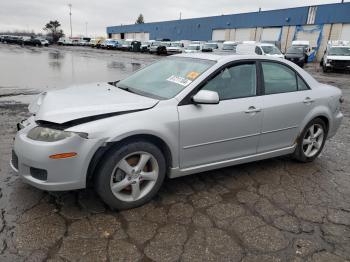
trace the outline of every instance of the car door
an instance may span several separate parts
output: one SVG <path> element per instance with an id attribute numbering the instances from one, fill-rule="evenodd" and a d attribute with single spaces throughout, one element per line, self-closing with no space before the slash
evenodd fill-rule
<path id="1" fill-rule="evenodd" d="M 267 62 L 261 62 L 261 67 L 264 95 L 262 100 L 264 113 L 262 129 L 258 149 L 258 153 L 270 151 L 287 147 L 294 145 L 298 134 L 300 125 L 306 115 L 314 106 L 312 92 L 302 78 L 290 67 L 278 62 L 265 61 Z"/>
<path id="2" fill-rule="evenodd" d="M 219 95 L 220 100 L 219 104 L 211 105 L 202 104 L 198 105 L 191 103 L 179 105 L 178 110 L 180 125 L 180 164 L 181 168 L 191 167 L 245 156 L 255 154 L 257 150 L 257 146 L 262 123 L 261 100 L 258 94 L 257 68 L 255 62 L 246 62 L 225 67 L 219 72 L 214 74 L 204 85 L 201 89 L 206 90 L 216 91 Z"/>

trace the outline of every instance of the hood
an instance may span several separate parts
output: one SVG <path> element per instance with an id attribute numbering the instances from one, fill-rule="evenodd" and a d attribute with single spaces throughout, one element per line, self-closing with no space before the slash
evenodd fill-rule
<path id="1" fill-rule="evenodd" d="M 167 50 L 181 50 L 181 48 L 179 47 L 166 47 Z"/>
<path id="2" fill-rule="evenodd" d="M 339 55 L 335 56 L 332 56 L 328 55 L 327 58 L 327 60 L 339 60 L 346 61 L 350 61 L 350 56 L 337 56 Z"/>
<path id="3" fill-rule="evenodd" d="M 288 58 L 303 58 L 306 56 L 303 54 L 298 54 L 288 53 L 290 54 L 285 54 L 285 57 Z"/>
<path id="4" fill-rule="evenodd" d="M 284 58 L 284 55 L 282 54 L 266 54 L 266 56 L 269 56 L 279 58 Z"/>
<path id="5" fill-rule="evenodd" d="M 107 83 L 99 83 L 95 84 L 87 84 L 49 92 L 41 94 L 37 100 L 29 106 L 29 110 L 33 113 L 35 113 L 35 120 L 46 121 L 61 124 L 70 121 L 83 118 L 108 114 L 120 113 L 128 111 L 142 110 L 151 108 L 157 104 L 158 100 L 135 94 L 121 89 Z"/>

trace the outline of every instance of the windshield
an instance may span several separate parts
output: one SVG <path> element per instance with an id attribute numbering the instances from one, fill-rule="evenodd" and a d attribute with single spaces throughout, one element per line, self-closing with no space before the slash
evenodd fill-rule
<path id="1" fill-rule="evenodd" d="M 329 53 L 329 55 L 338 56 L 350 56 L 350 47 L 332 47 L 334 48 L 330 48 Z"/>
<path id="2" fill-rule="evenodd" d="M 181 43 L 173 42 L 175 43 L 171 43 L 170 46 L 173 47 L 181 47 Z"/>
<path id="3" fill-rule="evenodd" d="M 186 48 L 189 50 L 200 50 L 200 46 L 198 45 L 190 45 Z"/>
<path id="4" fill-rule="evenodd" d="M 224 44 L 222 49 L 225 50 L 235 50 L 236 49 L 236 45 L 234 44 Z"/>
<path id="5" fill-rule="evenodd" d="M 171 46 L 170 45 L 170 42 L 162 42 L 161 45 L 167 47 Z"/>
<path id="6" fill-rule="evenodd" d="M 123 89 L 127 89 L 132 92 L 143 95 L 160 99 L 169 99 L 175 96 L 190 84 L 194 80 L 214 64 L 214 61 L 199 59 L 175 57 L 164 59 L 138 71 L 129 77 L 119 82 L 117 86 Z"/>
<path id="7" fill-rule="evenodd" d="M 215 43 L 208 43 L 204 45 L 204 48 L 212 48 L 213 49 L 218 48 L 218 45 Z"/>
<path id="8" fill-rule="evenodd" d="M 310 46 L 306 45 L 303 45 L 300 44 L 296 45 L 292 45 L 296 47 L 301 47 L 306 49 Z"/>
<path id="9" fill-rule="evenodd" d="M 159 46 L 160 44 L 160 42 L 154 42 L 150 45 L 153 46 Z"/>
<path id="10" fill-rule="evenodd" d="M 305 49 L 303 48 L 305 47 L 301 47 L 293 46 L 289 48 L 286 53 L 289 54 L 303 54 Z"/>
<path id="11" fill-rule="evenodd" d="M 269 54 L 273 55 L 274 54 L 279 54 L 277 55 L 281 54 L 280 50 L 277 47 L 273 46 L 261 46 L 261 47 L 263 50 L 265 54 Z"/>

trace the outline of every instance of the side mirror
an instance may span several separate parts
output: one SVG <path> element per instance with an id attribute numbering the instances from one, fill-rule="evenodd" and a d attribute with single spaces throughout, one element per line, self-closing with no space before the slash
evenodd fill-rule
<path id="1" fill-rule="evenodd" d="M 219 102 L 219 97 L 218 93 L 214 91 L 204 90 L 200 90 L 197 94 L 193 96 L 192 101 L 196 104 L 218 104 Z"/>

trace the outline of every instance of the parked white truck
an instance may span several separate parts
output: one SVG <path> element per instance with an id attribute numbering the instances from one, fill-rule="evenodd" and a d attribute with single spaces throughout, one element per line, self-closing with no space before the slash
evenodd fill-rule
<path id="1" fill-rule="evenodd" d="M 350 41 L 344 41 L 338 40 L 336 41 L 329 41 L 325 52 L 323 57 L 321 61 L 321 65 L 323 69 L 324 72 L 328 72 L 334 70 L 334 69 L 343 70 L 350 70 Z"/>

